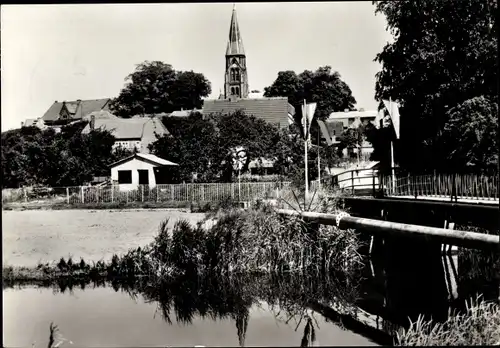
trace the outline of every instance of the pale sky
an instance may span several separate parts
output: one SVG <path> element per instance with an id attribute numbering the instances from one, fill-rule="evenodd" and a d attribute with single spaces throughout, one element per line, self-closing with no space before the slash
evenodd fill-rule
<path id="1" fill-rule="evenodd" d="M 126 76 L 134 71 L 135 65 L 146 60 L 158 60 L 170 64 L 177 70 L 192 70 L 203 74 L 212 84 L 211 98 L 216 98 L 223 87 L 225 62 L 224 58 L 233 3 L 199 3 L 171 4 L 89 4 L 67 5 L 5 5 L 1 7 L 1 63 L 2 131 L 19 127 L 24 119 L 41 117 L 54 101 L 116 97 L 124 85 Z M 250 90 L 262 90 L 276 79 L 278 71 L 293 70 L 299 73 L 306 69 L 315 70 L 320 66 L 329 65 L 341 74 L 342 79 L 350 86 L 359 108 L 376 109 L 377 105 L 374 99 L 375 75 L 381 68 L 373 59 L 391 37 L 385 29 L 386 21 L 382 15 L 375 16 L 371 1 L 354 2 L 290 3 L 236 3 L 236 11 L 246 53 Z"/>

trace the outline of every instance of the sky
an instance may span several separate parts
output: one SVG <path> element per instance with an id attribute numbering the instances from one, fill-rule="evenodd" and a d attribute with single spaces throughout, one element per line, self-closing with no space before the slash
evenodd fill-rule
<path id="1" fill-rule="evenodd" d="M 137 63 L 159 60 L 172 65 L 175 70 L 192 70 L 203 74 L 212 84 L 212 93 L 208 98 L 217 98 L 224 82 L 225 55 L 233 3 L 170 3 L 166 4 L 88 4 L 66 5 L 5 5 L 1 7 L 1 131 L 19 127 L 24 119 L 41 117 L 54 101 L 116 97 L 125 84 L 125 77 L 134 71 Z M 374 99 L 375 87 L 375 75 L 381 68 L 380 64 L 373 61 L 376 55 L 392 37 L 386 30 L 386 21 L 383 15 L 374 13 L 375 8 L 371 1 L 348 2 L 292 3 L 236 3 L 237 16 L 246 54 L 250 90 L 263 90 L 275 80 L 279 71 L 293 70 L 298 73 L 327 65 L 332 67 L 350 87 L 357 102 L 356 107 L 368 110 L 378 108 Z"/>

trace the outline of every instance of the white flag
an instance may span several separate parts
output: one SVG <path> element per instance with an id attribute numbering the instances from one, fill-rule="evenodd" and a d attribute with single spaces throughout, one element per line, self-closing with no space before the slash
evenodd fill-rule
<path id="1" fill-rule="evenodd" d="M 318 103 L 312 103 L 308 104 L 303 104 L 302 107 L 302 124 L 304 131 L 304 136 L 307 137 L 309 132 L 309 131 L 313 118 L 317 104 Z"/>
<path id="2" fill-rule="evenodd" d="M 309 103 L 311 104 L 307 104 L 307 110 L 308 126 L 309 124 L 308 131 L 309 129 L 313 119 L 314 114 L 316 109 L 317 103 Z"/>
<path id="3" fill-rule="evenodd" d="M 307 131 L 306 129 L 307 111 L 306 105 L 305 102 L 302 106 L 302 119 L 301 119 L 303 131 L 304 133 L 304 139 L 306 136 Z"/>
<path id="4" fill-rule="evenodd" d="M 383 102 L 389 113 L 390 118 L 391 117 L 392 121 L 396 134 L 396 138 L 399 139 L 400 137 L 400 121 L 399 106 L 397 102 L 392 102 L 387 100 L 383 100 Z"/>

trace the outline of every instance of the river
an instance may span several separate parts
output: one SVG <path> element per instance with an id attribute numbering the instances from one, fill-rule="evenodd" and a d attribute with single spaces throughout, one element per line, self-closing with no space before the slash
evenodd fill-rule
<path id="1" fill-rule="evenodd" d="M 428 314 L 439 320 L 445 318 L 449 308 L 462 309 L 466 298 L 479 294 L 489 300 L 498 300 L 498 279 L 488 258 L 466 255 L 446 256 L 433 268 L 441 270 L 418 273 L 408 269 L 395 272 L 394 268 L 374 260 L 367 260 L 363 269 L 353 280 L 330 276 L 309 275 L 280 277 L 258 277 L 249 275 L 236 278 L 189 277 L 154 286 L 146 283 L 74 283 L 60 282 L 56 284 L 4 284 L 3 294 L 4 302 L 4 347 L 46 347 L 48 340 L 50 323 L 55 322 L 66 341 L 62 346 L 83 347 L 180 346 L 300 346 L 308 325 L 313 325 L 315 334 L 314 345 L 342 346 L 391 344 L 391 336 L 399 327 L 407 325 L 409 316 L 414 319 L 419 314 Z"/>

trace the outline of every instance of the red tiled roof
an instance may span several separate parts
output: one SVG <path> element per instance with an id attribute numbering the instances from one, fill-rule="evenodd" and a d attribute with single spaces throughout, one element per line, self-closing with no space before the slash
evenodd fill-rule
<path id="1" fill-rule="evenodd" d="M 54 102 L 51 106 L 45 113 L 42 118 L 45 121 L 54 121 L 59 119 L 61 109 L 64 103 L 65 103 L 68 110 L 73 118 L 81 118 L 86 115 L 92 112 L 99 111 L 106 108 L 110 100 L 108 97 L 103 99 L 89 100 L 74 101 L 58 102 Z"/>
<path id="2" fill-rule="evenodd" d="M 280 128 L 288 127 L 289 123 L 289 111 L 295 112 L 293 107 L 288 102 L 288 98 L 269 98 L 247 99 L 241 99 L 231 100 L 227 99 L 209 100 L 204 100 L 203 111 L 203 115 L 207 115 L 220 113 L 225 114 L 234 112 L 242 108 L 246 115 L 252 115 L 267 122 L 275 125 L 279 125 Z"/>

